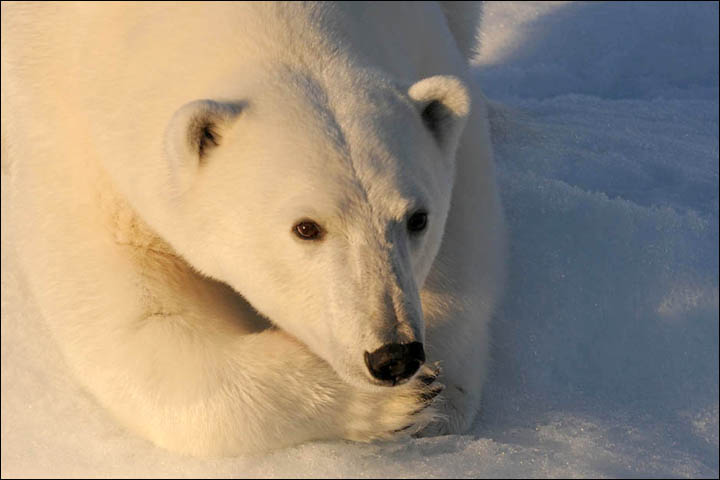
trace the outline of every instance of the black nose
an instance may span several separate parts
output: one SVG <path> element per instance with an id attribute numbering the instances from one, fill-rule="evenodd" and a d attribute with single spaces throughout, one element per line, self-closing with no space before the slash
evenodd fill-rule
<path id="1" fill-rule="evenodd" d="M 365 362 L 372 376 L 385 382 L 395 385 L 400 382 L 409 378 L 418 370 L 425 360 L 425 356 L 422 343 L 418 342 L 414 342 L 407 344 L 389 344 L 385 345 L 371 353 L 365 352 Z"/>

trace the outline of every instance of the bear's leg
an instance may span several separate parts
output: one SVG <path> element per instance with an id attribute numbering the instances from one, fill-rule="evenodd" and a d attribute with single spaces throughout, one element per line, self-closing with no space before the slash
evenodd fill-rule
<path id="1" fill-rule="evenodd" d="M 487 374 L 489 358 L 489 340 L 487 328 L 487 320 L 491 313 L 477 304 L 474 309 L 458 299 L 454 309 L 447 304 L 453 305 L 452 296 L 445 293 L 441 295 L 443 303 L 436 309 L 432 309 L 431 304 L 438 299 L 432 293 L 424 292 L 423 299 L 428 312 L 426 316 L 427 325 L 426 340 L 428 360 L 437 363 L 441 371 L 439 380 L 445 387 L 441 400 L 438 404 L 441 416 L 423 431 L 423 435 L 432 435 L 454 433 L 462 433 L 470 427 L 480 408 L 482 389 Z"/>
<path id="2" fill-rule="evenodd" d="M 196 455 L 226 455 L 276 448 L 316 439 L 343 438 L 360 441 L 387 439 L 414 433 L 428 423 L 435 413 L 432 401 L 442 388 L 433 369 L 425 366 L 412 381 L 398 387 L 370 387 L 366 392 L 342 381 L 331 367 L 291 335 L 260 321 L 254 310 L 227 286 L 198 275 L 174 256 L 132 253 L 130 263 L 126 254 L 111 255 L 106 252 L 102 271 L 81 268 L 65 269 L 64 282 L 56 288 L 34 289 L 50 325 L 79 381 L 109 410 L 127 426 L 164 448 Z M 35 285 L 50 285 L 49 277 L 30 275 Z M 114 273 L 105 276 L 104 268 Z"/>
<path id="3" fill-rule="evenodd" d="M 178 318 L 150 319 L 157 324 L 140 327 L 133 335 L 122 338 L 122 354 L 132 356 L 124 365 L 96 372 L 88 386 L 111 411 L 133 429 L 166 448 L 196 455 L 235 454 L 285 446 L 316 439 L 344 438 L 361 441 L 390 438 L 413 433 L 430 421 L 435 411 L 429 407 L 441 387 L 435 383 L 435 372 L 427 367 L 411 382 L 405 385 L 365 392 L 351 387 L 339 378 L 328 364 L 307 350 L 305 346 L 281 330 L 274 329 L 235 338 L 220 338 L 199 330 L 190 330 Z M 121 352 L 106 352 L 113 356 Z"/>

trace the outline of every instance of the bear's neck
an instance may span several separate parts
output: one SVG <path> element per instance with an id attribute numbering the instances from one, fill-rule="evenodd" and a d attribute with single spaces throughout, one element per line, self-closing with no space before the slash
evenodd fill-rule
<path id="1" fill-rule="evenodd" d="M 116 244 L 145 252 L 152 252 L 180 258 L 176 251 L 152 229 L 140 216 L 132 206 L 117 190 L 107 174 L 102 174 L 100 182 L 101 187 L 96 190 L 98 197 L 98 204 L 101 216 L 109 234 Z"/>

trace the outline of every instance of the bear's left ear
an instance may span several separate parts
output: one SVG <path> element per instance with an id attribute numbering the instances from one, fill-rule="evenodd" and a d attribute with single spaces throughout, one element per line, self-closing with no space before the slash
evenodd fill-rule
<path id="1" fill-rule="evenodd" d="M 197 100 L 188 103 L 179 108 L 170 120 L 165 133 L 165 150 L 172 183 L 176 192 L 180 193 L 186 190 L 201 165 L 208 160 L 214 150 L 222 144 L 222 138 L 224 133 L 242 111 L 244 105 L 240 102 L 229 103 L 210 100 Z"/>
<path id="2" fill-rule="evenodd" d="M 436 140 L 440 148 L 448 155 L 454 154 L 456 148 L 465 123 L 470 111 L 471 101 L 467 88 L 457 77 L 439 75 L 424 79 L 412 85 L 408 91 L 408 95 L 416 104 L 423 123 Z"/>

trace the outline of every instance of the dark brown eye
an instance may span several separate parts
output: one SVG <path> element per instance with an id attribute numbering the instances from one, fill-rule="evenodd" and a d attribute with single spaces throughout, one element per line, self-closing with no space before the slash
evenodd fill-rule
<path id="1" fill-rule="evenodd" d="M 413 233 L 417 233 L 422 231 L 426 228 L 427 224 L 427 212 L 419 211 L 412 214 L 409 218 L 407 223 L 407 227 L 409 231 Z"/>
<path id="2" fill-rule="evenodd" d="M 304 240 L 316 240 L 320 238 L 322 231 L 318 224 L 312 221 L 306 220 L 299 223 L 294 227 L 294 231 L 296 235 L 300 238 Z"/>

